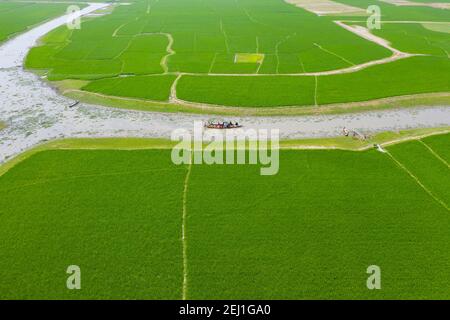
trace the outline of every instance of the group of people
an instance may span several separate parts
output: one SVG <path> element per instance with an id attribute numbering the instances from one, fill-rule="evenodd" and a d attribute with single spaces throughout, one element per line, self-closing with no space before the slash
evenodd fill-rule
<path id="1" fill-rule="evenodd" d="M 239 123 L 237 122 L 234 123 L 230 121 L 231 122 L 225 122 L 209 123 L 205 126 L 208 128 L 221 129 L 238 128 L 240 127 Z"/>
<path id="2" fill-rule="evenodd" d="M 344 126 L 343 131 L 344 136 L 348 137 L 348 136 L 352 135 L 352 137 L 357 138 L 361 140 L 366 140 L 371 136 L 369 136 L 365 134 L 360 133 L 355 130 L 350 131 L 345 127 Z"/>

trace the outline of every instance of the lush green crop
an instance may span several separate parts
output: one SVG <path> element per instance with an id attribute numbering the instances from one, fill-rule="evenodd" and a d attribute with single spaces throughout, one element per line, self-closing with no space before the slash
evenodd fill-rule
<path id="1" fill-rule="evenodd" d="M 317 151 L 306 152 L 288 151 L 282 153 L 279 175 L 271 177 L 257 177 L 257 168 L 233 167 L 195 168 L 192 172 L 188 202 L 188 223 L 190 286 L 189 297 L 194 298 L 273 298 L 415 298 L 424 297 L 447 298 L 450 285 L 447 269 L 450 218 L 447 211 L 438 204 L 386 155 L 372 151 L 360 154 L 351 152 Z M 369 291 L 366 287 L 366 268 L 373 264 L 380 266 L 383 271 L 382 291 Z"/>
<path id="2" fill-rule="evenodd" d="M 289 105 L 309 105 L 314 104 L 314 95 L 315 77 L 293 77 L 285 76 L 281 77 L 265 76 L 260 77 L 216 76 L 184 76 L 179 81 L 177 87 L 177 96 L 182 99 L 192 101 L 197 101 L 216 104 L 235 106 L 266 106 Z"/>
<path id="3" fill-rule="evenodd" d="M 449 298 L 450 214 L 442 204 L 450 201 L 448 190 L 449 170 L 438 157 L 420 142 L 411 142 L 387 148 L 392 156 L 372 150 L 363 152 L 341 151 L 280 151 L 280 172 L 274 176 L 260 176 L 258 165 L 193 165 L 188 183 L 185 228 L 186 232 L 187 298 L 264 298 L 357 298 L 368 299 L 391 298 Z M 41 151 L 0 176 L 0 253 L 0 298 L 182 298 L 183 262 L 181 233 L 184 182 L 187 173 L 186 166 L 177 167 L 170 162 L 170 150 L 112 151 Z M 82 272 L 82 291 L 68 291 L 65 286 L 67 265 L 80 265 Z M 379 265 L 382 272 L 382 291 L 366 289 L 366 268 L 371 265 Z M 447 153 L 450 135 L 422 139 L 425 144 L 444 157 Z M 432 190 L 433 197 L 424 188 Z"/>
<path id="4" fill-rule="evenodd" d="M 383 24 L 381 29 L 371 31 L 376 35 L 387 40 L 392 43 L 392 46 L 404 52 L 436 56 L 447 58 L 449 57 L 450 47 L 450 37 L 448 33 L 446 33 L 444 28 L 450 28 L 449 25 L 437 22 L 428 24 L 428 25 L 435 29 L 435 31 L 425 28 L 424 24 L 416 23 L 387 23 Z M 360 25 L 365 26 L 365 23 L 359 23 Z M 440 27 L 443 31 L 438 31 Z"/>
<path id="5" fill-rule="evenodd" d="M 342 29 L 329 20 L 321 18 L 280 1 L 268 0 L 242 0 L 238 2 L 215 0 L 205 3 L 193 0 L 185 1 L 171 0 L 153 1 L 138 1 L 129 6 L 118 6 L 111 14 L 84 22 L 81 30 L 76 30 L 61 41 L 62 48 L 56 53 L 52 51 L 51 45 L 45 44 L 41 50 L 50 50 L 47 55 L 51 57 L 45 64 L 47 69 L 57 69 L 50 72 L 62 77 L 86 77 L 86 73 L 83 69 L 79 74 L 73 74 L 73 68 L 66 69 L 58 61 L 68 64 L 79 60 L 83 61 L 92 68 L 90 75 L 98 72 L 93 66 L 94 62 L 101 60 L 111 61 L 110 74 L 130 73 L 145 74 L 163 72 L 154 68 L 148 68 L 143 64 L 136 65 L 136 60 L 155 64 L 161 60 L 162 47 L 152 39 L 159 33 L 170 34 L 174 40 L 172 48 L 176 53 L 167 61 L 169 71 L 205 73 L 254 73 L 258 68 L 235 63 L 234 58 L 237 53 L 261 53 L 276 58 L 265 60 L 259 73 L 290 73 L 302 70 L 313 71 L 328 70 L 350 65 L 349 61 L 356 64 L 388 56 L 389 51 Z M 141 50 L 138 55 L 133 47 L 136 37 L 141 39 Z M 29 59 L 29 68 L 43 67 L 39 60 Z M 116 61 L 125 64 L 125 69 L 116 68 Z M 136 67 L 126 68 L 132 63 Z"/>
<path id="6" fill-rule="evenodd" d="M 0 298 L 118 298 L 175 299 L 180 297 L 182 280 L 181 230 L 180 226 L 183 184 L 186 168 L 173 166 L 170 161 L 170 153 L 154 150 L 145 152 L 125 151 L 73 151 L 67 152 L 51 151 L 38 154 L 21 164 L 1 178 L 0 199 L 1 214 L 0 249 L 2 256 L 0 260 Z M 82 271 L 82 291 L 70 291 L 66 289 L 66 270 L 69 265 L 79 265 Z"/>
<path id="7" fill-rule="evenodd" d="M 450 150 L 448 140 L 445 135 L 440 135 L 438 136 L 434 136 L 422 139 L 422 141 L 448 163 L 450 163 Z"/>
<path id="8" fill-rule="evenodd" d="M 136 56 L 132 54 L 135 50 L 130 45 L 139 36 L 145 51 L 141 51 L 140 59 L 145 59 L 146 53 L 155 56 L 161 52 L 161 46 L 152 45 L 154 35 L 160 33 L 172 34 L 174 40 L 173 49 L 176 53 L 168 62 L 168 69 L 172 71 L 206 73 L 210 71 L 218 73 L 253 73 L 257 69 L 235 64 L 234 58 L 236 53 L 263 53 L 277 58 L 265 60 L 260 72 L 275 73 L 299 72 L 299 68 L 311 71 L 327 70 L 349 65 L 348 61 L 359 63 L 388 56 L 388 51 L 338 27 L 332 22 L 279 1 L 269 0 L 242 0 L 237 3 L 220 0 L 209 1 L 207 6 L 204 2 L 192 0 L 188 1 L 166 0 L 164 1 L 139 1 L 130 6 L 119 6 L 110 15 L 84 22 L 81 30 L 77 30 L 64 39 L 62 49 L 56 54 L 50 50 L 49 54 L 53 59 L 46 62 L 48 70 L 59 66 L 55 59 L 68 63 L 74 60 L 82 60 L 88 63 L 100 60 L 120 61 L 125 64 L 134 63 Z M 112 67 L 110 73 L 117 74 L 123 72 L 144 73 L 158 73 L 162 71 L 147 68 L 123 70 Z M 62 68 L 56 73 L 70 77 L 74 77 L 73 71 Z M 351 50 L 352 45 L 358 46 L 360 50 Z M 36 60 L 36 67 L 41 67 L 40 62 Z M 31 60 L 28 67 L 35 67 Z M 79 76 L 83 76 L 86 72 L 80 72 Z M 96 69 L 89 73 L 94 74 Z"/>
<path id="9" fill-rule="evenodd" d="M 319 104 L 325 104 L 338 102 L 361 101 L 392 96 L 398 96 L 413 93 L 446 92 L 450 90 L 450 83 L 449 79 L 450 69 L 450 60 L 446 58 L 426 57 L 414 57 L 386 64 L 374 66 L 356 73 L 350 73 L 330 76 L 318 77 L 317 99 Z"/>
<path id="10" fill-rule="evenodd" d="M 395 158 L 399 161 L 415 176 L 419 179 L 424 186 L 428 190 L 439 199 L 441 199 L 450 209 L 450 190 L 449 186 L 450 180 L 450 175 L 449 164 L 444 161 L 446 160 L 441 161 L 433 153 L 434 151 L 432 147 L 426 147 L 429 145 L 419 142 L 411 142 L 396 146 L 390 147 L 390 151 Z M 450 142 L 447 139 L 447 150 Z M 436 151 L 441 152 L 440 148 Z"/>
<path id="11" fill-rule="evenodd" d="M 166 75 L 155 75 L 153 76 L 142 76 L 118 78 L 108 79 L 104 79 L 92 82 L 82 89 L 85 90 L 110 95 L 139 98 L 162 101 L 168 100 L 170 93 L 170 88 L 176 76 Z"/>
<path id="12" fill-rule="evenodd" d="M 67 5 L 61 4 L 40 4 L 28 3 L 0 2 L 0 42 L 4 41 L 10 37 L 20 32 L 24 31 L 29 27 L 40 23 L 43 21 L 56 16 L 61 15 L 65 12 Z"/>
<path id="13" fill-rule="evenodd" d="M 413 57 L 388 64 L 378 65 L 353 73 L 315 77 L 311 76 L 268 76 L 262 77 L 196 76 L 183 76 L 177 84 L 177 94 L 179 98 L 190 101 L 198 101 L 214 104 L 234 106 L 282 106 L 295 105 L 299 106 L 315 104 L 324 104 L 353 101 L 361 101 L 392 96 L 404 95 L 410 93 L 445 92 L 450 90 L 449 73 L 450 75 L 450 60 L 446 58 L 426 57 Z M 315 80 L 317 80 L 317 91 L 315 87 Z"/>

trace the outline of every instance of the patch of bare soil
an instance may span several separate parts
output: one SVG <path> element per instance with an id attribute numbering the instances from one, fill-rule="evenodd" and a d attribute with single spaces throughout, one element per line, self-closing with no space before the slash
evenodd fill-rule
<path id="1" fill-rule="evenodd" d="M 383 2 L 384 2 L 398 6 L 423 6 L 441 9 L 450 9 L 450 3 L 446 3 L 438 2 L 434 3 L 414 2 L 406 0 L 379 0 Z"/>
<path id="2" fill-rule="evenodd" d="M 366 15 L 366 11 L 360 8 L 328 0 L 284 0 L 288 3 L 304 9 L 308 11 L 312 12 L 318 15 L 337 14 L 341 14 L 346 13 L 344 14 L 353 13 L 351 14 L 359 13 L 362 15 Z"/>

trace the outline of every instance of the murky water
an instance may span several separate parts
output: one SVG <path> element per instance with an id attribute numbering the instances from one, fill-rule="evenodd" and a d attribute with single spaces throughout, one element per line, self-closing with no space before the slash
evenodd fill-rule
<path id="1" fill-rule="evenodd" d="M 27 52 L 41 36 L 67 21 L 67 17 L 60 17 L 35 28 L 4 44 L 0 49 L 0 121 L 6 122 L 8 127 L 0 131 L 0 163 L 42 142 L 55 139 L 74 137 L 156 137 L 169 138 L 173 130 L 180 128 L 192 130 L 194 121 L 204 121 L 215 116 L 175 113 L 161 113 L 124 110 L 84 104 L 80 104 L 73 108 L 68 107 L 73 101 L 59 94 L 35 75 L 22 69 L 22 62 Z M 343 127 L 354 129 L 368 133 L 415 128 L 446 126 L 450 126 L 450 106 L 426 108 L 416 108 L 367 112 L 355 114 L 287 117 L 232 117 L 247 128 L 262 129 L 279 129 L 281 138 L 303 138 L 330 137 L 340 135 Z M 93 4 L 82 11 L 85 14 L 102 7 L 102 4 Z"/>

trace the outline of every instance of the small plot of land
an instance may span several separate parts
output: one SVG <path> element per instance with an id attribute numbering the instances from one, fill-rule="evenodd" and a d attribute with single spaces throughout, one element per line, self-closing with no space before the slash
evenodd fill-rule
<path id="1" fill-rule="evenodd" d="M 332 298 L 389 299 L 446 298 L 450 289 L 449 262 L 450 257 L 449 172 L 449 135 L 440 135 L 387 147 L 388 154 L 372 150 L 361 152 L 334 150 L 280 150 L 280 174 L 269 177 L 259 176 L 259 165 L 220 166 L 193 165 L 189 177 L 187 166 L 174 166 L 170 160 L 170 150 L 109 151 L 70 150 L 42 151 L 21 162 L 0 177 L 0 208 L 0 240 L 2 255 L 0 262 L 0 298 L 56 298 L 203 299 L 283 299 Z M 366 289 L 367 266 L 377 264 L 383 271 L 383 290 L 370 291 Z M 82 290 L 66 290 L 66 267 L 73 264 L 80 265 L 82 272 Z M 186 234 L 182 240 L 183 225 Z"/>
<path id="2" fill-rule="evenodd" d="M 264 58 L 264 54 L 248 53 L 239 53 L 235 55 L 235 63 L 256 63 L 260 64 L 263 63 Z"/>
<path id="3" fill-rule="evenodd" d="M 54 4 L 48 3 L 43 4 L 22 2 L 0 2 L 0 43 L 6 40 L 10 37 L 25 30 L 29 27 L 56 16 L 64 14 L 68 4 Z"/>

